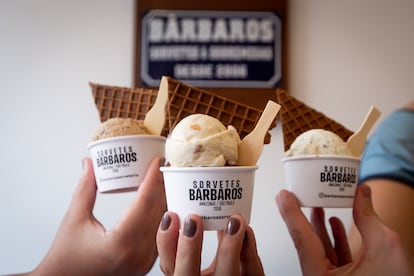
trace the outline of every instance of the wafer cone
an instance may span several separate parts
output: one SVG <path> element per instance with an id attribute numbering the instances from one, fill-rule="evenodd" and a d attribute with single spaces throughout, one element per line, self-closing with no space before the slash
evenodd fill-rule
<path id="1" fill-rule="evenodd" d="M 353 132 L 334 120 L 328 117 L 324 114 L 314 109 L 295 98 L 289 95 L 282 89 L 276 89 L 276 98 L 278 103 L 282 105 L 282 107 L 279 113 L 280 119 L 282 123 L 282 127 L 284 139 L 284 147 L 285 151 L 289 149 L 290 146 L 296 138 L 298 136 L 304 132 L 311 129 L 324 129 L 335 133 L 345 141 L 346 141 Z"/>
<path id="2" fill-rule="evenodd" d="M 247 105 L 214 93 L 209 91 L 196 88 L 174 79 L 168 77 L 168 97 L 166 123 L 162 132 L 162 136 L 167 136 L 177 123 L 182 119 L 188 115 L 196 113 L 206 114 L 214 117 L 221 121 L 224 125 L 232 125 L 237 129 L 241 138 L 247 135 L 254 127 L 261 116 L 262 110 Z M 96 107 L 98 111 L 101 122 L 113 117 L 132 118 L 143 120 L 147 111 L 151 108 L 157 95 L 157 90 L 142 88 L 130 88 L 90 83 Z M 265 145 L 270 143 L 271 138 L 270 133 L 267 133 L 264 140 Z M 275 120 L 269 129 L 273 128 L 277 124 Z"/>
<path id="3" fill-rule="evenodd" d="M 144 120 L 146 114 L 155 101 L 157 94 L 157 90 L 138 88 L 130 88 L 98 84 L 90 82 L 90 85 L 95 104 L 99 114 L 100 121 L 103 122 L 110 118 L 114 118 L 118 117 L 123 118 L 131 118 L 140 120 Z"/>

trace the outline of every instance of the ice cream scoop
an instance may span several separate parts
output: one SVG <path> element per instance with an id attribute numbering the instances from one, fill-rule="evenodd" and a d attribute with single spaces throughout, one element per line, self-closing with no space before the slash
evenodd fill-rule
<path id="1" fill-rule="evenodd" d="M 174 128 L 171 134 L 166 141 L 165 150 L 165 154 L 166 162 L 173 167 L 184 167 L 205 166 L 212 167 L 230 165 L 237 165 L 238 155 L 238 145 L 240 141 L 239 135 L 234 127 L 230 126 L 226 127 L 217 119 L 211 116 L 203 114 L 192 114 L 181 120 Z"/>
<path id="2" fill-rule="evenodd" d="M 129 118 L 111 118 L 104 122 L 96 129 L 91 138 L 91 141 L 101 140 L 102 139 L 120 136 L 149 134 L 147 130 L 144 125 L 143 121 Z"/>
<path id="3" fill-rule="evenodd" d="M 296 138 L 289 149 L 286 153 L 287 157 L 302 155 L 334 155 L 353 156 L 347 145 L 339 136 L 332 132 L 322 129 L 312 129 L 303 133 Z"/>

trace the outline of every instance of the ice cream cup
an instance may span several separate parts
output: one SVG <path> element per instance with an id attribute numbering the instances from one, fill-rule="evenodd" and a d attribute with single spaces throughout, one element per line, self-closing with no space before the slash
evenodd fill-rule
<path id="1" fill-rule="evenodd" d="M 181 227 L 186 216 L 190 214 L 195 214 L 203 218 L 204 230 L 221 230 L 225 229 L 228 218 L 234 214 L 241 214 L 248 224 L 250 220 L 255 174 L 257 166 L 229 166 L 227 167 L 161 167 L 164 177 L 166 195 L 168 210 L 177 213 L 179 218 Z"/>
<path id="2" fill-rule="evenodd" d="M 144 177 L 149 164 L 152 159 L 158 156 L 164 156 L 165 137 L 153 135 L 132 135 L 128 136 L 120 136 L 91 142 L 88 146 L 93 163 L 94 171 L 98 189 L 99 192 L 117 192 L 135 190 L 138 188 Z"/>
<path id="3" fill-rule="evenodd" d="M 287 189 L 295 194 L 303 207 L 326 207 L 343 208 L 352 207 L 356 190 L 360 159 L 355 157 L 332 155 L 304 155 L 284 158 L 283 160 Z"/>

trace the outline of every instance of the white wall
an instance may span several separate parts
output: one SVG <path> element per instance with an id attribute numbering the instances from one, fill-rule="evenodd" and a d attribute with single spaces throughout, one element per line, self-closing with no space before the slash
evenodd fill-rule
<path id="1" fill-rule="evenodd" d="M 86 145 L 90 134 L 99 122 L 87 81 L 124 86 L 133 84 L 133 0 L 125 1 L 106 0 L 66 1 L 41 0 L 37 1 L 3 0 L 0 4 L 0 96 L 1 155 L 0 164 L 0 274 L 27 271 L 37 265 L 48 249 L 68 204 L 81 172 L 81 159 L 87 154 Z M 414 38 L 412 34 L 414 2 L 409 0 L 384 1 L 370 0 L 361 1 L 289 0 L 289 92 L 295 96 L 354 130 L 358 128 L 370 105 L 375 103 L 385 114 L 414 98 L 412 71 L 414 67 Z M 282 138 L 280 124 L 272 133 L 272 143 L 266 146 L 259 164 L 251 224 L 255 230 L 260 255 L 268 275 L 301 275 L 294 248 L 274 203 L 274 195 L 283 187 L 284 177 L 280 161 L 282 157 Z M 110 229 L 134 194 L 117 195 L 99 195 L 95 209 L 96 216 Z M 215 233 L 207 232 L 204 252 L 204 266 L 211 260 L 215 249 Z M 338 210 L 328 210 L 328 215 L 338 215 L 348 222 L 350 218 L 350 209 Z M 157 263 L 150 275 L 160 275 Z"/>
<path id="2" fill-rule="evenodd" d="M 289 44 L 289 60 L 290 92 L 295 96 L 324 112 L 354 130 L 358 128 L 362 119 L 372 103 L 381 109 L 385 115 L 395 108 L 404 104 L 410 99 L 414 99 L 414 84 L 413 73 L 414 57 L 413 53 L 414 39 L 412 28 L 414 24 L 414 2 L 410 0 L 364 0 L 340 1 L 318 0 L 309 1 L 303 0 L 289 1 L 290 5 L 289 14 L 290 35 Z"/>

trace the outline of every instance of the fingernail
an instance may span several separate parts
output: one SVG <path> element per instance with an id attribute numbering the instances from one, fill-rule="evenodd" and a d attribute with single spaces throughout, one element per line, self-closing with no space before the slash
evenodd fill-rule
<path id="1" fill-rule="evenodd" d="M 236 234 L 240 227 L 240 223 L 238 219 L 233 217 L 229 219 L 226 229 L 226 231 L 225 231 L 227 235 L 232 235 Z"/>
<path id="2" fill-rule="evenodd" d="M 281 193 L 277 194 L 275 199 L 276 201 L 277 206 L 280 208 L 281 208 L 281 200 L 280 196 L 281 198 L 280 194 Z"/>
<path id="3" fill-rule="evenodd" d="M 282 208 L 285 202 L 286 198 L 287 195 L 288 197 L 288 193 L 284 190 L 281 190 L 277 196 L 276 197 L 276 202 L 279 208 Z"/>
<path id="4" fill-rule="evenodd" d="M 168 229 L 171 223 L 171 218 L 168 213 L 165 213 L 162 218 L 161 223 L 161 230 L 163 230 L 164 231 Z"/>
<path id="5" fill-rule="evenodd" d="M 196 225 L 195 221 L 187 217 L 185 220 L 184 228 L 183 231 L 185 236 L 189 237 L 193 237 L 195 234 L 197 229 L 197 225 Z"/>
<path id="6" fill-rule="evenodd" d="M 367 198 L 370 198 L 371 196 L 371 191 L 369 187 L 364 185 L 361 185 L 360 190 L 361 188 L 362 195 Z"/>
<path id="7" fill-rule="evenodd" d="M 163 167 L 165 164 L 165 159 L 163 156 L 160 160 L 159 165 L 161 167 Z"/>

